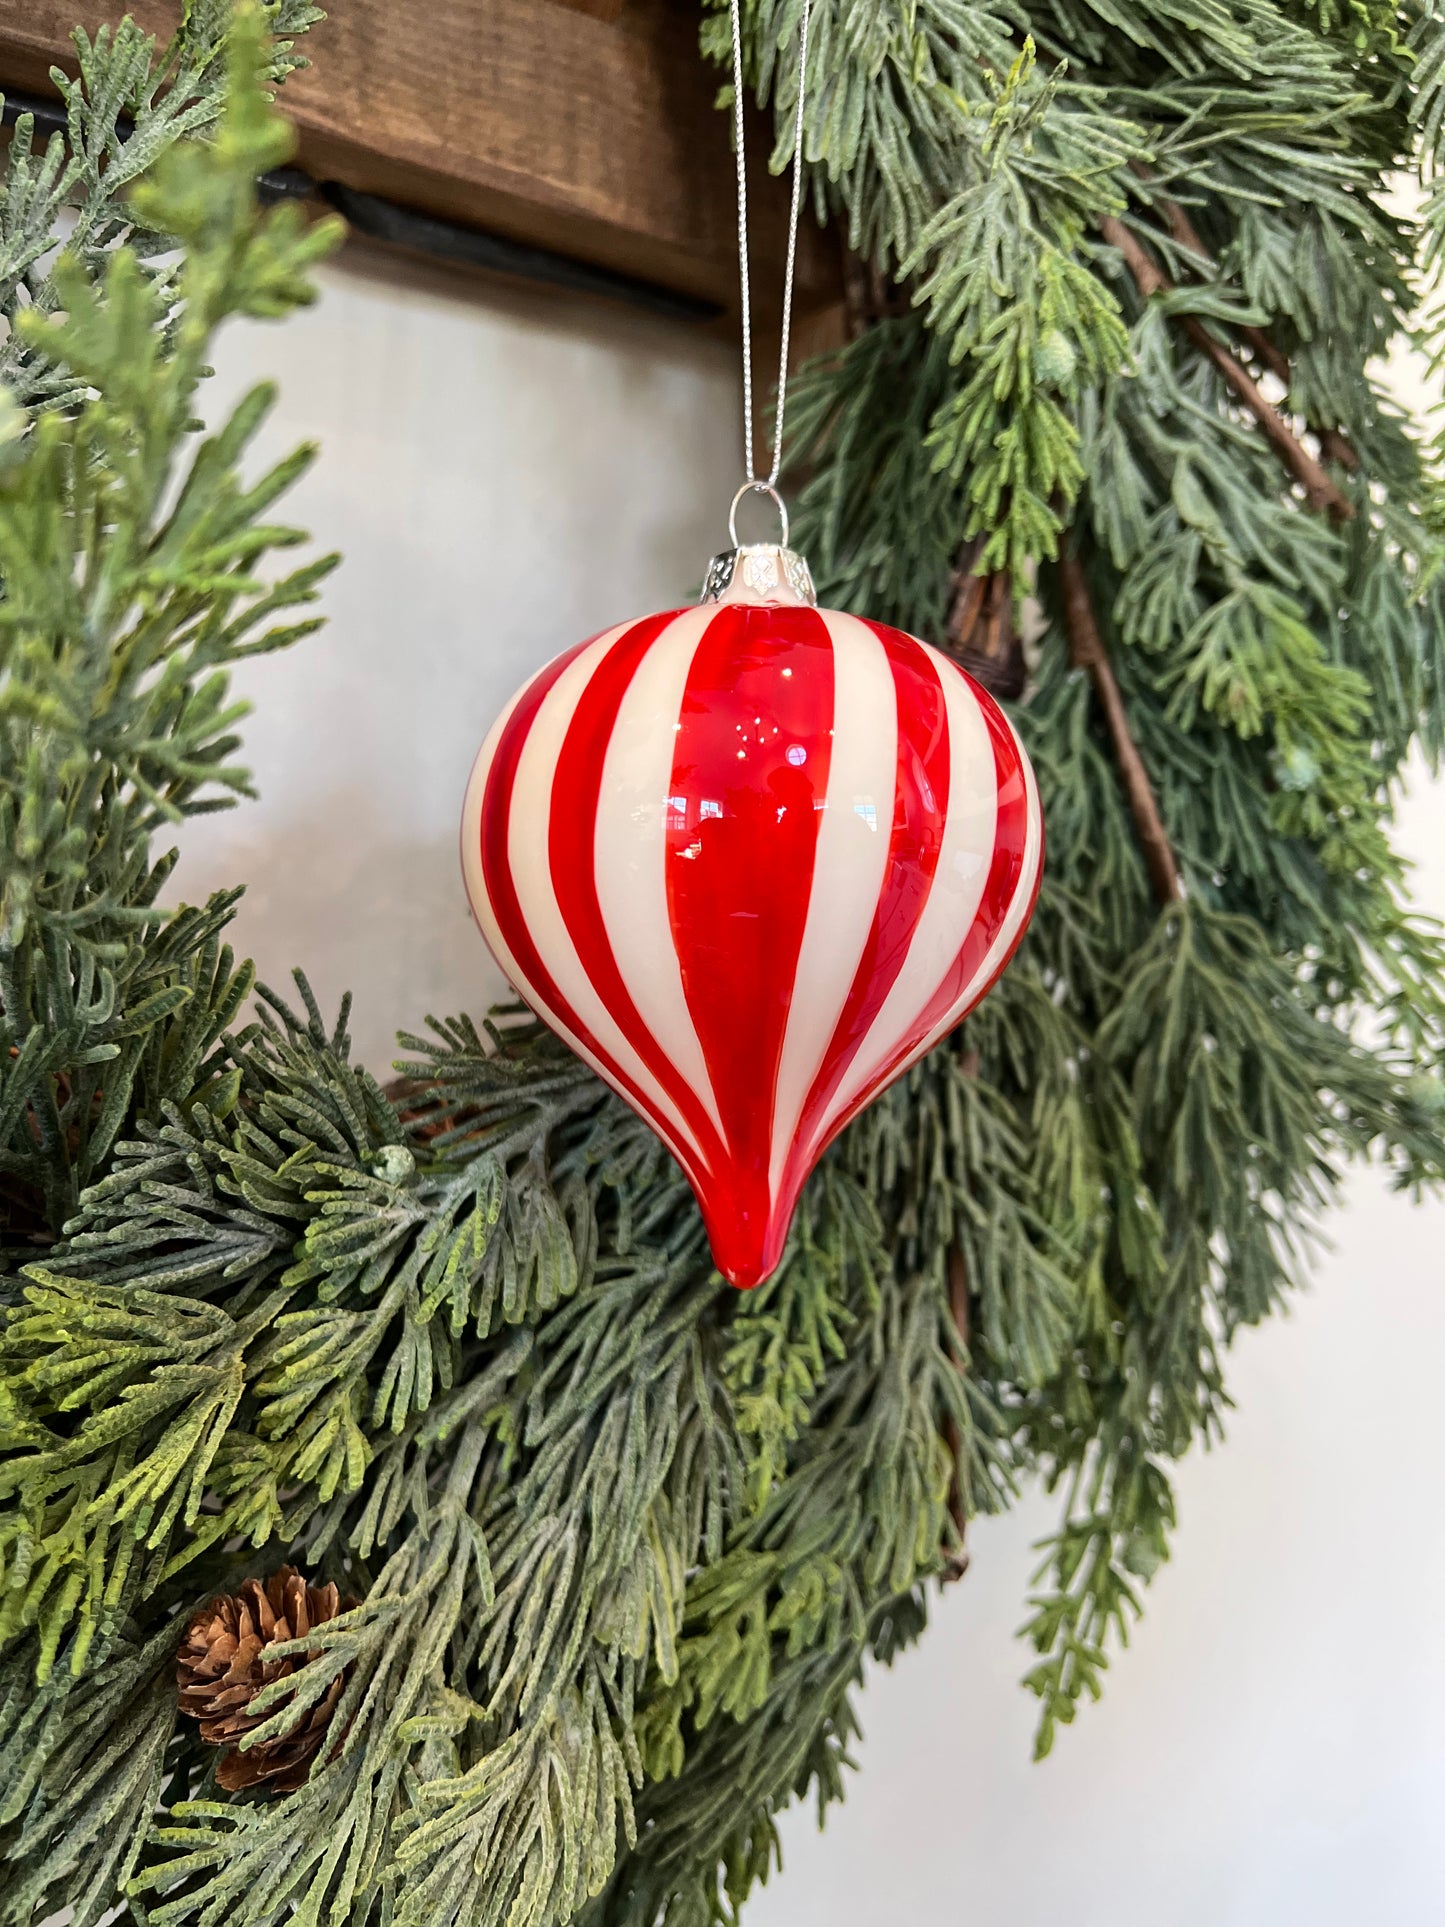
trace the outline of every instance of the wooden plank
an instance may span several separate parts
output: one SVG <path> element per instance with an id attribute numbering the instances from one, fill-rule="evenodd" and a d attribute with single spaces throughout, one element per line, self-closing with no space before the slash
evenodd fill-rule
<path id="1" fill-rule="evenodd" d="M 617 20 L 627 0 L 557 0 L 558 4 L 571 7 L 604 20 Z"/>
<path id="2" fill-rule="evenodd" d="M 698 13 L 691 0 L 338 0 L 330 19 L 306 37 L 313 67 L 288 81 L 283 103 L 299 127 L 301 164 L 311 175 L 455 222 L 555 252 L 733 311 L 736 305 L 735 209 L 728 121 L 714 106 L 719 79 L 697 52 Z M 72 67 L 68 35 L 82 0 L 0 0 L 0 84 L 47 89 L 50 64 Z M 786 186 L 765 173 L 767 129 L 756 125 L 750 147 L 759 307 L 777 300 L 786 209 Z M 837 300 L 835 249 L 813 230 L 800 250 L 799 307 L 803 313 Z M 149 30 L 168 33 L 179 11 L 173 0 L 136 0 L 131 11 Z"/>

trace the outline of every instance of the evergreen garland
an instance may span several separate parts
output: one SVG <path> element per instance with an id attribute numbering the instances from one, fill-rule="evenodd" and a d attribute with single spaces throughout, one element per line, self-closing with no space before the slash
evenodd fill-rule
<path id="1" fill-rule="evenodd" d="M 793 1796 L 839 1797 L 859 1670 L 918 1635 L 931 1576 L 960 1565 L 963 1522 L 1041 1476 L 1065 1506 L 1032 1602 L 1040 1751 L 1090 1694 L 1169 1544 L 1169 1462 L 1221 1429 L 1228 1342 L 1287 1295 L 1346 1158 L 1372 1153 L 1409 1188 L 1443 1175 L 1441 937 L 1408 909 L 1388 826 L 1403 757 L 1445 736 L 1439 462 L 1366 371 L 1408 316 L 1443 227 L 1432 195 L 1420 230 L 1382 210 L 1386 174 L 1434 164 L 1445 133 L 1445 24 L 1431 6 L 1244 0 L 1033 5 L 814 0 L 805 158 L 820 210 L 849 236 L 850 343 L 796 383 L 798 531 L 827 599 L 931 636 L 1011 693 L 1043 788 L 1050 864 L 1031 938 L 982 1010 L 853 1126 L 812 1180 L 779 1274 L 745 1297 L 718 1284 L 686 1184 L 645 1127 L 536 1026 L 436 1021 L 388 1088 L 350 1061 L 345 1023 L 257 988 L 223 941 L 235 893 L 165 916 L 157 834 L 243 793 L 229 664 L 300 637 L 328 557 L 277 570 L 297 532 L 266 518 L 310 451 L 247 483 L 240 472 L 270 390 L 195 440 L 210 340 L 226 318 L 293 309 L 334 232 L 256 205 L 253 180 L 287 151 L 266 97 L 316 13 L 301 0 L 193 0 L 167 49 L 126 25 L 78 41 L 66 132 L 40 151 L 20 118 L 0 196 L 5 416 L 0 511 L 0 1925 L 122 1916 L 157 1927 L 715 1927 L 774 1864 L 776 1810 Z M 177 1710 L 177 1658 L 201 1608 L 287 1566 L 344 1604 L 289 1643 L 237 1729 L 242 1760 L 334 1709 L 301 1790 L 223 1793 L 215 1751 Z M 745 45 L 788 159 L 799 0 L 750 0 Z M 1046 621 L 1026 652 L 1014 612 L 1029 587 Z"/>

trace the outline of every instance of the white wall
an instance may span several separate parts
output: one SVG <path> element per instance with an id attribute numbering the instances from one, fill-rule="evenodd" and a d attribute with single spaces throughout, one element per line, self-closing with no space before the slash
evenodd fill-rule
<path id="1" fill-rule="evenodd" d="M 821 1841 L 801 1811 L 784 1825 L 788 1870 L 749 1910 L 749 1927 L 1045 1927 L 1061 1920 L 1084 1927 L 1420 1927 L 1445 1919 L 1439 1811 L 1445 1798 L 1441 1381 L 1445 1363 L 1444 1204 L 1413 1208 L 1364 1172 L 1354 1177 L 1314 1288 L 1294 1313 L 1239 1343 L 1230 1378 L 1238 1406 L 1225 1448 L 1181 1468 L 1178 1547 L 1105 1694 L 1039 1768 L 1027 1761 L 1033 1705 L 1016 1686 L 1031 1544 L 1053 1517 L 1042 1499 L 974 1529 L 972 1571 L 942 1602 L 927 1639 L 863 1694 L 861 1771 Z M 384 1067 L 390 1031 L 433 1010 L 482 1009 L 498 982 L 469 923 L 456 874 L 456 816 L 470 757 L 500 703 L 530 667 L 606 623 L 684 598 L 722 536 L 737 460 L 734 356 L 678 327 L 417 273 L 402 278 L 352 255 L 327 274 L 321 307 L 284 328 L 233 335 L 221 358 L 221 391 L 273 372 L 285 387 L 271 446 L 317 435 L 324 457 L 295 499 L 295 514 L 348 556 L 328 595 L 332 626 L 288 657 L 252 665 L 244 682 L 260 704 L 247 740 L 264 801 L 187 829 L 184 894 L 249 879 L 238 937 L 274 982 L 300 960 L 328 1003 L 353 986 L 359 1054 Z M 1445 913 L 1445 790 L 1420 784 L 1401 817 L 1425 906 Z"/>
<path id="2" fill-rule="evenodd" d="M 734 354 L 688 329 L 550 295 L 498 291 L 422 266 L 398 274 L 357 245 L 323 275 L 324 299 L 278 327 L 236 329 L 222 341 L 210 419 L 255 380 L 278 378 L 283 397 L 260 442 L 269 459 L 309 437 L 322 443 L 322 459 L 280 510 L 347 558 L 326 589 L 327 628 L 289 653 L 244 664 L 236 685 L 258 707 L 245 729 L 246 754 L 264 801 L 188 825 L 178 892 L 187 898 L 238 880 L 249 884 L 238 937 L 276 988 L 300 962 L 325 1004 L 354 989 L 356 1052 L 373 1068 L 391 1062 L 394 1031 L 431 1013 L 482 1012 L 504 987 L 471 922 L 460 882 L 456 842 L 462 794 L 473 757 L 505 697 L 546 658 L 617 620 L 687 602 L 726 535 L 740 436 Z"/>

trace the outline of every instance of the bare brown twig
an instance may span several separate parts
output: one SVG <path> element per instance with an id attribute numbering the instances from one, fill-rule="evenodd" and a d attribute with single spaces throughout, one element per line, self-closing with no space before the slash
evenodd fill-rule
<path id="1" fill-rule="evenodd" d="M 971 1561 L 965 1538 L 968 1521 L 959 1466 L 962 1452 L 962 1442 L 956 1422 L 950 1417 L 945 1423 L 944 1438 L 954 1468 L 949 1492 L 948 1509 L 954 1529 L 954 1542 L 944 1555 L 940 1574 L 944 1583 L 955 1583 L 964 1576 Z M 968 1343 L 970 1326 L 967 1267 L 961 1250 L 955 1242 L 949 1249 L 947 1263 L 950 1311 L 965 1347 Z"/>
<path id="2" fill-rule="evenodd" d="M 944 1439 L 953 1467 L 948 1503 L 949 1514 L 954 1530 L 953 1544 L 945 1552 L 941 1567 L 941 1578 L 945 1584 L 955 1583 L 964 1576 L 971 1561 L 966 1542 L 968 1518 L 961 1469 L 963 1442 L 956 1424 L 951 1417 L 944 1424 Z M 950 1247 L 947 1258 L 947 1274 L 950 1313 L 965 1352 L 970 1342 L 969 1280 L 966 1259 L 956 1240 Z M 978 1051 L 965 1045 L 961 1050 L 959 1062 L 962 1075 L 971 1079 L 978 1076 L 979 1056 Z"/>
<path id="3" fill-rule="evenodd" d="M 1184 893 L 1178 865 L 1161 816 L 1153 786 L 1129 725 L 1122 697 L 1096 620 L 1083 569 L 1076 556 L 1065 546 L 1057 564 L 1064 625 L 1073 664 L 1088 671 L 1102 706 L 1120 773 L 1155 894 L 1161 904 L 1182 900 Z"/>
<path id="4" fill-rule="evenodd" d="M 855 340 L 874 324 L 884 320 L 899 318 L 909 312 L 911 304 L 907 291 L 892 281 L 875 262 L 866 261 L 845 244 L 841 249 L 842 274 L 846 339 Z"/>
<path id="5" fill-rule="evenodd" d="M 1354 506 L 1291 430 L 1280 411 L 1265 397 L 1241 362 L 1193 316 L 1179 316 L 1180 325 L 1233 390 L 1240 402 L 1254 417 L 1283 462 L 1302 487 L 1308 504 L 1342 522 L 1354 519 Z M 1105 216 L 1099 223 L 1101 236 L 1119 251 L 1144 299 L 1173 290 L 1174 285 L 1136 235 L 1115 216 Z"/>
<path id="6" fill-rule="evenodd" d="M 977 561 L 984 541 L 980 536 L 962 546 L 953 572 L 951 598 L 942 644 L 952 657 L 995 697 L 1012 701 L 1023 693 L 1027 674 L 1022 643 L 1015 629 L 1012 580 L 1007 569 L 976 574 Z"/>
<path id="7" fill-rule="evenodd" d="M 1184 208 L 1170 198 L 1161 196 L 1154 203 L 1164 216 L 1176 241 L 1206 267 L 1214 266 L 1214 258 Z M 1288 388 L 1291 381 L 1291 366 L 1288 358 L 1263 329 L 1253 325 L 1244 325 L 1239 330 L 1240 338 L 1262 365 Z M 1336 427 L 1316 428 L 1325 458 L 1337 462 L 1352 474 L 1361 466 L 1359 456 L 1344 434 Z"/>

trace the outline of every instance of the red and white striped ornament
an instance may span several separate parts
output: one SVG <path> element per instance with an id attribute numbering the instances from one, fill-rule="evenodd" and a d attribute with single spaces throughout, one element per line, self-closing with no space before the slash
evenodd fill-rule
<path id="1" fill-rule="evenodd" d="M 1035 779 L 1016 732 L 991 697 L 948 658 L 904 632 L 816 606 L 805 563 L 789 550 L 760 544 L 717 559 L 702 604 L 625 623 L 553 659 L 518 692 L 485 741 L 467 787 L 462 830 L 463 872 L 477 922 L 498 963 L 525 999 L 661 1135 L 694 1187 L 719 1270 L 738 1287 L 753 1287 L 776 1268 L 802 1184 L 830 1141 L 880 1090 L 917 1060 L 983 997 L 1020 942 L 1037 896 L 1044 839 Z"/>

